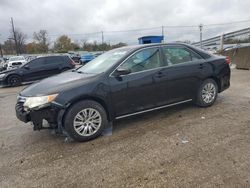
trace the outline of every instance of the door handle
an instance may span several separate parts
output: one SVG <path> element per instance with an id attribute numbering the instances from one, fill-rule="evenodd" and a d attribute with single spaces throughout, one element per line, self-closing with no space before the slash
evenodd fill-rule
<path id="1" fill-rule="evenodd" d="M 202 65 L 201 63 L 199 66 L 199 69 L 203 69 L 204 67 L 203 63 Z"/>
<path id="2" fill-rule="evenodd" d="M 156 73 L 156 77 L 159 78 L 165 77 L 163 76 L 165 75 L 161 72 L 157 72 L 159 73 Z"/>

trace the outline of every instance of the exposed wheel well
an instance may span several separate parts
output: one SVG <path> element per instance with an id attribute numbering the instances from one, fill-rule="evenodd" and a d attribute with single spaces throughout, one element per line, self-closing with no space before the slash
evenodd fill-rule
<path id="1" fill-rule="evenodd" d="M 16 74 L 11 74 L 6 77 L 6 81 L 8 81 L 9 77 L 14 76 L 16 76 L 20 78 L 22 82 L 22 77 L 20 75 Z"/>

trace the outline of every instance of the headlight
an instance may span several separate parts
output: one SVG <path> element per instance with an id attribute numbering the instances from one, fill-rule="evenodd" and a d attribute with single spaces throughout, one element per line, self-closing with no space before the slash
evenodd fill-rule
<path id="1" fill-rule="evenodd" d="M 25 102 L 24 103 L 24 107 L 30 109 L 37 107 L 45 106 L 46 105 L 50 103 L 55 99 L 58 94 L 55 94 L 46 96 L 34 97 L 27 97 Z"/>
<path id="2" fill-rule="evenodd" d="M 0 74 L 0 78 L 3 78 L 5 75 L 6 74 Z"/>

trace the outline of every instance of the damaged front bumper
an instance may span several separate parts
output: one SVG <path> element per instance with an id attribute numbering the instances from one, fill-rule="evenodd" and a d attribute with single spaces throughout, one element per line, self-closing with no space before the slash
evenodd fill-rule
<path id="1" fill-rule="evenodd" d="M 23 102 L 17 102 L 15 109 L 16 111 L 16 117 L 21 121 L 26 122 L 24 123 L 31 122 L 33 126 L 34 131 L 35 130 L 48 129 L 58 129 L 60 133 L 62 130 L 62 118 L 64 113 L 64 109 L 57 105 L 53 104 L 51 104 L 45 107 L 40 109 L 26 110 L 25 110 L 23 106 Z M 45 122 L 48 122 L 48 124 L 45 124 Z"/>

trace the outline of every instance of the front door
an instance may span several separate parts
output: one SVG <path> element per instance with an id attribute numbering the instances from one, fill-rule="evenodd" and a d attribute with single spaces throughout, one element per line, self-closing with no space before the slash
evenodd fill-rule
<path id="1" fill-rule="evenodd" d="M 112 73 L 109 79 L 111 87 L 111 97 L 113 108 L 116 113 L 116 117 L 128 114 L 137 112 L 155 107 L 157 99 L 158 94 L 156 90 L 154 76 L 160 71 L 162 64 L 159 48 L 155 47 L 151 47 L 144 49 L 140 50 L 131 56 L 123 63 L 117 68 L 124 69 L 128 69 L 132 72 L 126 75 L 120 76 L 115 76 Z"/>
<path id="2" fill-rule="evenodd" d="M 24 81 L 32 81 L 41 79 L 46 77 L 47 73 L 45 69 L 44 68 L 45 61 L 44 58 L 38 58 L 31 61 L 22 67 L 22 72 Z"/>

